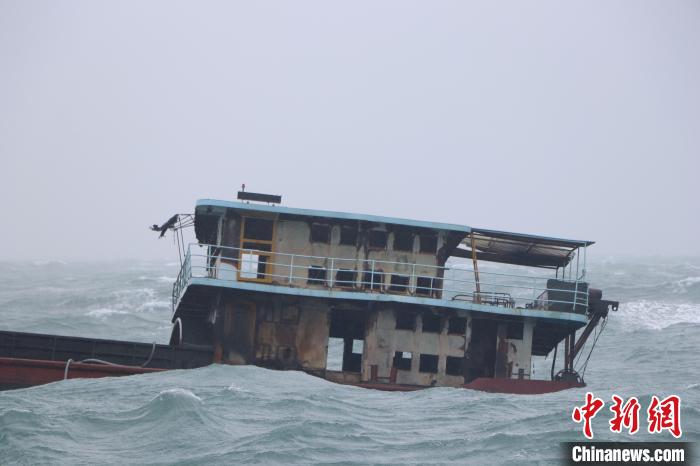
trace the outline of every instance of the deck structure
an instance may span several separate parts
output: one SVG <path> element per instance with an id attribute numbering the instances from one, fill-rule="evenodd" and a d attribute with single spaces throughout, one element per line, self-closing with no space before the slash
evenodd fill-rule
<path id="1" fill-rule="evenodd" d="M 211 345 L 215 362 L 301 370 L 332 381 L 390 390 L 436 386 L 469 387 L 495 391 L 536 392 L 551 391 L 584 384 L 572 364 L 592 329 L 617 303 L 602 300 L 601 291 L 589 289 L 585 270 L 586 250 L 593 242 L 511 233 L 458 225 L 357 214 L 285 207 L 261 203 L 204 199 L 197 202 L 193 222 L 198 242 L 182 248 L 182 267 L 173 288 L 173 332 L 170 345 Z M 563 370 L 548 383 L 531 381 L 532 356 L 545 356 L 561 343 L 565 344 Z M 576 331 L 585 327 L 580 339 L 576 341 Z"/>
<path id="2" fill-rule="evenodd" d="M 531 394 L 550 392 L 585 385 L 573 363 L 593 331 L 619 303 L 602 299 L 602 291 L 590 288 L 586 278 L 586 251 L 592 242 L 520 234 L 449 224 L 367 215 L 283 207 L 279 196 L 238 192 L 243 201 L 199 200 L 193 214 L 175 215 L 160 226 L 152 226 L 162 236 L 172 230 L 177 238 L 181 268 L 172 289 L 173 329 L 168 345 L 2 331 L 0 335 L 0 389 L 17 388 L 77 377 L 102 377 L 199 367 L 213 363 L 250 364 L 277 369 L 300 370 L 331 381 L 382 390 L 413 390 L 436 386 L 462 387 L 488 391 Z M 534 380 L 532 358 L 553 353 L 549 380 Z M 197 242 L 184 246 L 182 230 L 194 226 Z M 557 347 L 563 346 L 561 370 L 556 371 Z"/>

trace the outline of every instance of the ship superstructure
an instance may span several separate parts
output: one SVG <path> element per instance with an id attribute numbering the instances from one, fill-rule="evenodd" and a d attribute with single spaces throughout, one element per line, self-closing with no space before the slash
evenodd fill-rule
<path id="1" fill-rule="evenodd" d="M 0 332 L 0 389 L 25 387 L 69 378 L 114 376 L 199 367 L 214 363 L 256 365 L 276 369 L 299 370 L 339 383 L 386 390 L 410 390 L 436 386 L 460 387 L 510 393 L 543 393 L 585 385 L 573 364 L 589 337 L 619 303 L 602 299 L 602 291 L 590 288 L 586 278 L 586 252 L 591 242 L 505 232 L 458 225 L 368 215 L 284 207 L 279 196 L 239 192 L 239 201 L 199 200 L 193 214 L 175 215 L 160 226 L 151 227 L 163 236 L 171 230 L 177 239 L 181 268 L 172 289 L 173 329 L 168 345 L 4 331 Z M 548 380 L 536 380 L 532 371 L 533 357 L 553 355 Z M 193 226 L 197 242 L 185 246 L 183 229 Z M 556 366 L 558 347 L 561 351 L 560 370 Z"/>
<path id="2" fill-rule="evenodd" d="M 583 384 L 572 364 L 594 326 L 618 303 L 602 300 L 600 291 L 589 289 L 585 274 L 586 250 L 593 242 L 519 234 L 457 225 L 377 216 L 285 207 L 267 202 L 198 200 L 193 218 L 197 242 L 184 247 L 182 268 L 173 289 L 173 345 L 211 346 L 215 363 L 250 364 L 273 368 L 301 370 L 337 382 L 394 390 L 435 386 L 470 387 L 501 391 L 529 392 L 548 391 Z M 531 381 L 532 356 L 546 356 L 562 342 L 564 347 L 563 369 L 548 385 Z M 244 199 L 271 200 L 264 195 L 239 193 Z M 333 365 L 333 349 L 341 349 L 335 359 L 343 363 Z M 577 341 L 576 330 L 586 327 Z"/>

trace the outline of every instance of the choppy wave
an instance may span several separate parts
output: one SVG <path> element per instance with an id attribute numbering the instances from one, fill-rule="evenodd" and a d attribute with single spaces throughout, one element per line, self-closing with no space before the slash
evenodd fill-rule
<path id="1" fill-rule="evenodd" d="M 666 260 L 649 263 L 613 260 L 591 264 L 593 286 L 604 289 L 606 298 L 622 300 L 620 310 L 610 316 L 585 373 L 588 388 L 538 396 L 516 396 L 443 388 L 407 393 L 387 393 L 334 384 L 299 372 L 278 372 L 255 367 L 210 366 L 206 368 L 91 380 L 74 379 L 22 390 L 0 392 L 0 464 L 307 464 L 314 463 L 357 464 L 559 464 L 559 442 L 581 440 L 580 427 L 570 421 L 570 411 L 589 390 L 606 400 L 613 393 L 647 402 L 652 395 L 679 394 L 683 400 L 684 440 L 700 442 L 700 379 L 697 374 L 697 349 L 700 345 L 700 295 L 698 291 L 698 264 L 691 260 Z M 173 273 L 172 266 L 143 263 L 129 270 L 122 264 L 68 264 L 57 266 L 0 264 L 0 327 L 8 329 L 164 342 L 168 340 L 171 283 L 164 279 Z M 593 421 L 597 440 L 621 440 L 607 429 L 607 417 L 599 416 Z M 670 440 L 670 436 L 639 433 L 632 440 Z M 536 374 L 549 374 L 550 359 L 538 361 Z"/>
<path id="2" fill-rule="evenodd" d="M 642 328 L 659 330 L 673 325 L 686 323 L 695 324 L 700 324 L 700 304 L 690 303 L 671 303 L 642 300 L 623 303 L 617 313 L 610 318 L 615 320 L 619 319 L 625 330 L 630 331 Z"/>

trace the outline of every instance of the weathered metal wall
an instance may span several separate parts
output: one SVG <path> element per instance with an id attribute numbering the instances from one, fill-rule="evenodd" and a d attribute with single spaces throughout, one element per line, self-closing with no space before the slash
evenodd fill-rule
<path id="1" fill-rule="evenodd" d="M 396 328 L 396 311 L 392 309 L 377 310 L 368 323 L 363 362 L 362 381 L 371 381 L 375 373 L 377 381 L 402 384 L 429 386 L 433 385 L 452 386 L 461 386 L 464 382 L 463 375 L 450 375 L 446 373 L 446 361 L 448 356 L 463 359 L 468 341 L 469 325 L 462 335 L 448 334 L 447 317 L 442 315 L 440 333 L 423 332 L 421 313 L 416 316 L 416 330 L 405 330 Z M 437 373 L 420 372 L 420 358 L 421 354 L 438 356 Z M 398 351 L 412 354 L 410 370 L 393 368 L 394 356 Z"/>
<path id="2" fill-rule="evenodd" d="M 292 369 L 318 371 L 325 369 L 326 363 L 329 326 L 328 319 L 329 307 L 321 300 L 290 300 L 281 296 L 269 297 L 265 299 L 252 299 L 231 295 L 225 298 L 224 315 L 214 324 L 221 327 L 222 362 L 234 364 L 255 364 L 280 369 Z"/>

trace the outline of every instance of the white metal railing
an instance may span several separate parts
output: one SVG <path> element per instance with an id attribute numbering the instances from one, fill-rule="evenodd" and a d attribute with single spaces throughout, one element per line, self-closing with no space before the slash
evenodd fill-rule
<path id="1" fill-rule="evenodd" d="M 172 299 L 175 310 L 192 277 L 202 277 L 228 281 L 257 282 L 308 288 L 363 292 L 395 293 L 446 301 L 464 301 L 513 308 L 529 308 L 584 313 L 588 306 L 588 291 L 582 275 L 573 280 L 510 273 L 479 271 L 480 291 L 476 292 L 474 272 L 462 263 L 449 267 L 371 259 L 326 257 L 286 253 L 194 243 L 188 246 L 181 269 L 173 286 Z"/>

